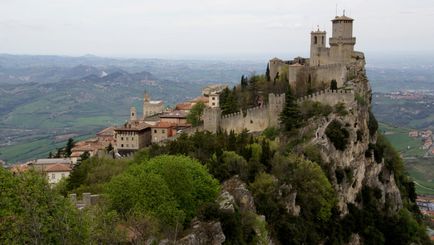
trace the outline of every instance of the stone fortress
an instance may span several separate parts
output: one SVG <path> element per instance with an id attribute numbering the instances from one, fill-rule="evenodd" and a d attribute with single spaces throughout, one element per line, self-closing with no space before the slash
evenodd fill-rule
<path id="1" fill-rule="evenodd" d="M 329 40 L 330 47 L 326 47 L 326 32 L 318 30 L 311 32 L 311 43 L 310 58 L 306 58 L 298 57 L 289 61 L 285 61 L 275 58 L 269 61 L 270 76 L 271 80 L 279 78 L 279 76 L 286 76 L 292 88 L 294 88 L 300 83 L 306 82 L 308 78 L 318 92 L 302 97 L 297 100 L 298 103 L 308 100 L 319 102 L 333 106 L 339 103 L 343 103 L 347 105 L 351 108 L 355 100 L 355 95 L 352 86 L 354 76 L 358 67 L 365 65 L 364 54 L 353 50 L 357 39 L 353 35 L 353 18 L 347 17 L 344 12 L 343 16 L 336 16 L 332 21 L 332 36 Z M 218 105 L 206 108 L 203 117 L 204 124 L 203 129 L 212 132 L 216 132 L 220 130 L 228 132 L 232 130 L 238 133 L 245 129 L 251 132 L 255 132 L 262 131 L 269 127 L 276 127 L 280 125 L 279 116 L 285 105 L 285 94 L 268 94 L 268 103 L 257 107 L 248 109 L 244 114 L 242 111 L 235 113 L 222 116 L 221 110 Z M 329 90 L 332 79 L 336 81 L 339 90 Z"/>
<path id="2" fill-rule="evenodd" d="M 329 84 L 331 80 L 336 80 L 339 88 L 344 86 L 349 74 L 349 69 L 348 65 L 360 60 L 364 60 L 364 54 L 353 50 L 356 43 L 356 39 L 353 35 L 353 18 L 347 17 L 344 12 L 343 16 L 336 16 L 332 21 L 332 36 L 329 40 L 330 48 L 326 46 L 327 35 L 326 31 L 321 31 L 319 28 L 315 31 L 311 32 L 310 58 L 304 58 L 298 57 L 292 60 L 286 61 L 276 58 L 269 61 L 270 77 L 274 79 L 280 76 L 286 76 L 292 87 L 296 87 L 298 80 L 310 78 L 314 84 Z"/>

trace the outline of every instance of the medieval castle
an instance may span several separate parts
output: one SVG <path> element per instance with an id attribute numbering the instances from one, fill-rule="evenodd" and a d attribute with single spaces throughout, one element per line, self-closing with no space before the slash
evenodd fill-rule
<path id="1" fill-rule="evenodd" d="M 350 106 L 354 101 L 354 93 L 352 89 L 352 79 L 355 73 L 354 68 L 356 63 L 364 65 L 364 54 L 353 50 L 356 43 L 356 39 L 353 35 L 353 19 L 348 17 L 343 14 L 343 16 L 336 16 L 332 21 L 332 36 L 329 40 L 329 48 L 326 44 L 326 32 L 318 30 L 311 32 L 311 39 L 310 58 L 306 58 L 298 57 L 292 60 L 286 61 L 276 58 L 271 59 L 269 63 L 270 79 L 276 79 L 284 75 L 292 88 L 297 88 L 301 84 L 309 82 L 316 88 L 316 93 L 298 99 L 298 103 L 307 100 L 316 101 L 334 106 L 338 103 L 342 102 Z M 240 132 L 245 129 L 252 132 L 265 130 L 268 127 L 275 127 L 279 126 L 279 116 L 285 104 L 285 94 L 268 94 L 268 104 L 254 108 L 248 109 L 246 113 L 240 112 L 228 115 L 222 116 L 221 109 L 217 106 L 205 109 L 203 117 L 204 123 L 204 130 L 215 132 L 221 130 Z M 332 80 L 336 81 L 339 90 L 330 90 L 330 83 Z"/>

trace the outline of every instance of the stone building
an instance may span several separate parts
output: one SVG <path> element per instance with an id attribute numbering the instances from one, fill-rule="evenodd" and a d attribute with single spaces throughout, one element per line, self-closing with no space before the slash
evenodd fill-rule
<path id="1" fill-rule="evenodd" d="M 147 123 L 135 120 L 136 121 L 130 121 L 121 126 L 114 129 L 115 133 L 115 139 L 116 143 L 114 147 L 115 151 L 121 155 L 128 155 L 138 150 L 151 144 L 151 125 L 147 124 Z"/>
<path id="2" fill-rule="evenodd" d="M 353 35 L 353 24 L 354 20 L 344 14 L 343 16 L 336 16 L 332 21 L 332 36 L 329 40 L 330 47 L 327 47 L 327 32 L 319 29 L 311 32 L 310 49 L 310 58 L 304 58 L 298 57 L 292 60 L 286 61 L 276 58 L 269 60 L 270 78 L 274 79 L 282 76 L 286 76 L 292 87 L 296 87 L 299 82 L 304 79 L 316 84 L 329 85 L 332 80 L 336 80 L 339 88 L 343 86 L 349 76 L 348 65 L 359 60 L 364 60 L 364 54 L 353 50 L 356 43 L 356 39 Z"/>
<path id="3" fill-rule="evenodd" d="M 161 100 L 156 101 L 152 101 L 148 93 L 146 91 L 144 95 L 143 110 L 143 119 L 147 118 L 147 117 L 162 113 L 164 110 L 164 102 Z M 136 116 L 137 118 L 137 114 L 135 114 Z"/>
<path id="4" fill-rule="evenodd" d="M 154 126 L 151 127 L 151 132 L 152 138 L 151 142 L 154 143 L 158 143 L 176 135 L 177 133 L 176 125 L 168 122 L 160 122 Z"/>

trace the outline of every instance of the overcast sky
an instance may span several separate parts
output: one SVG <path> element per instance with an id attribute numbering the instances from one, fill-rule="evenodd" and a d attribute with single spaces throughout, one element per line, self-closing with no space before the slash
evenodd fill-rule
<path id="1" fill-rule="evenodd" d="M 370 53 L 381 52 L 388 53 L 395 52 L 418 53 L 425 52 L 434 53 L 434 0 L 428 0 L 225 0 L 39 0 L 0 0 L 0 53 L 75 55 L 93 54 L 101 56 L 124 57 L 190 58 L 201 57 L 237 57 L 241 58 L 279 56 L 308 55 L 310 33 L 317 25 L 331 33 L 331 20 L 335 15 L 337 2 L 340 16 L 344 8 L 347 14 L 355 19 L 354 34 L 357 38 L 356 49 Z"/>

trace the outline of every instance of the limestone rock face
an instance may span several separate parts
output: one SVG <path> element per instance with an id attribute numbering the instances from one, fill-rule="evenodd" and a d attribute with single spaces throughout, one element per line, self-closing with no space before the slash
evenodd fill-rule
<path id="1" fill-rule="evenodd" d="M 177 241 L 177 244 L 182 245 L 204 245 L 202 244 L 218 245 L 223 244 L 226 238 L 222 230 L 220 222 L 210 222 L 192 221 L 192 228 L 188 235 L 185 236 Z"/>
<path id="2" fill-rule="evenodd" d="M 236 203 L 239 207 L 241 211 L 249 211 L 256 212 L 256 208 L 255 206 L 254 199 L 251 193 L 247 188 L 245 183 L 241 180 L 240 180 L 239 176 L 235 176 L 230 179 L 224 182 L 223 185 L 222 190 L 223 190 L 222 194 L 223 196 L 225 192 L 227 192 L 231 195 L 232 195 Z"/>
<path id="3" fill-rule="evenodd" d="M 398 211 L 402 206 L 401 196 L 392 174 L 386 167 L 384 162 L 378 163 L 371 157 L 366 157 L 365 153 L 368 149 L 370 143 L 376 143 L 376 136 L 370 136 L 368 124 L 369 118 L 369 111 L 371 96 L 370 86 L 365 73 L 364 64 L 360 64 L 350 68 L 354 71 L 355 77 L 351 82 L 354 93 L 354 102 L 345 104 L 348 114 L 344 115 L 332 114 L 325 118 L 318 119 L 314 123 L 316 128 L 315 135 L 311 142 L 319 149 L 326 166 L 328 166 L 333 185 L 338 197 L 338 206 L 343 216 L 347 213 L 347 204 L 350 203 L 357 205 L 356 198 L 364 186 L 373 188 L 377 188 L 382 191 L 381 203 L 384 205 L 387 201 L 389 210 L 392 213 Z M 325 134 L 326 129 L 333 120 L 339 121 L 349 131 L 349 143 L 344 151 L 337 150 Z"/>

